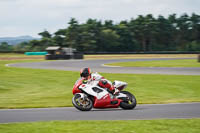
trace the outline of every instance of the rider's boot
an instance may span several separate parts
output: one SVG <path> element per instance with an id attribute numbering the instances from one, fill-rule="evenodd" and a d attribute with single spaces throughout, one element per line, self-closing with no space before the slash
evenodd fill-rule
<path id="1" fill-rule="evenodd" d="M 115 88 L 114 91 L 113 95 L 114 94 L 116 97 L 119 93 L 119 90 Z"/>
<path id="2" fill-rule="evenodd" d="M 114 89 L 110 90 L 112 89 L 108 89 L 109 93 L 112 95 L 112 99 L 116 99 L 114 98 L 119 95 L 119 90 L 115 88 Z"/>

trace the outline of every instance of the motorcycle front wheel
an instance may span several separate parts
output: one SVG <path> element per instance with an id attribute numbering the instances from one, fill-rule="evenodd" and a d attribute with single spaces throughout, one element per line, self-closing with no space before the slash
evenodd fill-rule
<path id="1" fill-rule="evenodd" d="M 135 96 L 129 92 L 125 91 L 121 91 L 120 93 L 122 93 L 126 95 L 127 95 L 128 98 L 126 99 L 122 99 L 124 100 L 120 103 L 120 107 L 124 109 L 128 109 L 126 110 L 130 109 L 134 109 L 136 106 L 137 102 Z"/>
<path id="2" fill-rule="evenodd" d="M 79 94 L 75 94 L 73 98 L 72 99 L 72 103 L 74 106 L 76 108 L 81 111 L 90 111 L 92 108 L 93 107 L 93 103 L 92 103 L 91 99 L 87 98 L 89 97 L 85 98 L 81 98 L 81 95 Z"/>

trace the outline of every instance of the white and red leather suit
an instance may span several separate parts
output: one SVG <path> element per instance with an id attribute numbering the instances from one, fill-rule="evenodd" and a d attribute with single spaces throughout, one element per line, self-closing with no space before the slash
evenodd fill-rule
<path id="1" fill-rule="evenodd" d="M 96 72 L 97 73 L 91 73 L 91 72 L 90 68 L 83 68 L 82 70 L 81 68 L 80 75 L 84 80 L 93 81 L 98 81 L 98 85 L 103 88 L 107 88 L 109 92 L 114 93 L 115 90 L 112 84 L 109 80 L 106 79 L 102 76 Z"/>
<path id="2" fill-rule="evenodd" d="M 99 81 L 98 85 L 103 88 L 107 88 L 109 92 L 114 93 L 114 88 L 111 81 L 108 80 L 104 78 L 104 77 L 97 73 L 92 73 L 91 75 L 91 79 L 97 81 Z"/>

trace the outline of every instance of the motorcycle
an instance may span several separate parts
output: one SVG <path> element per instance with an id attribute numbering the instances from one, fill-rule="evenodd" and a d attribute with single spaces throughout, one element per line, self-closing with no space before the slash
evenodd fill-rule
<path id="1" fill-rule="evenodd" d="M 115 94 L 111 94 L 107 89 L 103 88 L 102 88 L 98 85 L 99 81 L 86 81 L 82 79 L 79 79 L 75 84 L 72 91 L 73 95 L 74 95 L 72 99 L 72 103 L 74 106 L 76 108 L 81 111 L 89 111 L 93 108 L 116 108 L 120 107 L 127 110 L 129 109 L 133 109 L 135 108 L 137 103 L 134 95 L 127 91 L 121 91 L 128 86 L 126 82 L 119 81 L 115 81 L 114 80 L 113 85 L 117 93 Z"/>

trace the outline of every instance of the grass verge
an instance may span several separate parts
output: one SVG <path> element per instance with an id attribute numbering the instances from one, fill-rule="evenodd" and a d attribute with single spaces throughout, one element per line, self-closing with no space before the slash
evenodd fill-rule
<path id="1" fill-rule="evenodd" d="M 62 71 L 54 70 L 30 69 L 21 68 L 5 67 L 5 64 L 11 63 L 22 62 L 29 62 L 28 60 L 26 61 L 0 61 L 0 108 L 26 108 L 49 107 L 55 107 L 72 106 L 71 102 L 72 96 L 72 88 L 74 83 L 79 77 L 79 72 Z M 155 75 L 133 74 L 110 74 L 102 73 L 103 76 L 112 81 L 117 80 L 126 81 L 129 85 L 127 90 L 133 93 L 136 97 L 139 103 L 164 103 L 187 102 L 200 102 L 200 76 L 180 75 Z"/>
<path id="2" fill-rule="evenodd" d="M 138 59 L 143 58 L 197 58 L 197 54 L 113 54 L 109 55 L 84 55 L 84 59 L 96 59 L 94 60 L 99 59 L 136 59 L 140 58 Z"/>
<path id="3" fill-rule="evenodd" d="M 89 60 L 96 59 L 94 60 L 99 59 L 128 59 L 145 58 L 196 58 L 197 56 L 197 54 L 112 54 L 108 55 L 84 55 L 84 59 Z M 0 53 L 0 60 L 13 60 L 18 59 L 16 60 L 23 59 L 44 59 L 44 56 L 40 55 L 34 55 L 28 56 L 23 54 L 11 53 Z"/>
<path id="4" fill-rule="evenodd" d="M 135 120 L 119 121 L 57 121 L 43 122 L 21 123 L 4 124 L 0 124 L 0 132 L 3 133 L 81 133 L 85 132 L 94 133 L 100 133 L 104 132 L 113 133 L 117 133 L 121 132 L 126 133 L 175 133 L 198 133 L 200 132 L 200 128 L 199 123 L 200 123 L 200 119 L 182 119 L 178 120 L 139 120 L 133 121 Z"/>
<path id="5" fill-rule="evenodd" d="M 200 63 L 195 59 L 186 59 L 182 60 L 168 60 L 152 61 L 142 61 L 126 62 L 120 62 L 116 63 L 104 64 L 107 65 L 114 66 L 129 67 L 200 67 Z"/>

